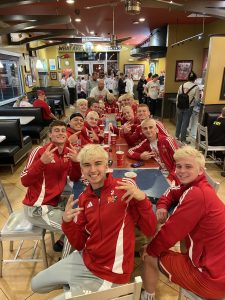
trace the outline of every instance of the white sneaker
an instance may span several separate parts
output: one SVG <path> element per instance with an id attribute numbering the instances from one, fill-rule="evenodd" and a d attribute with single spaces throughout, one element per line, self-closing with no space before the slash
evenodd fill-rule
<path id="1" fill-rule="evenodd" d="M 142 290 L 141 296 L 141 300 L 155 300 L 155 294 L 151 294 L 147 292 L 144 290 L 143 292 Z"/>

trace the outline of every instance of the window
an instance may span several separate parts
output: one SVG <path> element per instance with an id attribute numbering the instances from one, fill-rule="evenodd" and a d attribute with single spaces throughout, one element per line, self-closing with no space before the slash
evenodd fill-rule
<path id="1" fill-rule="evenodd" d="M 2 105 L 12 101 L 22 94 L 21 76 L 20 71 L 19 62 L 19 58 L 17 57 L 10 56 L 8 55 L 0 54 L 0 105 Z"/>

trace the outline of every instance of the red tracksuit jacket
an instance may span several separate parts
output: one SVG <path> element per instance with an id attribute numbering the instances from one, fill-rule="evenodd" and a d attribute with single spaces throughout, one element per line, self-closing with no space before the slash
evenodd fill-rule
<path id="1" fill-rule="evenodd" d="M 187 254 L 193 264 L 201 273 L 208 280 L 215 286 L 215 289 L 225 293 L 225 206 L 218 197 L 213 189 L 207 181 L 204 175 L 199 175 L 192 183 L 169 188 L 158 201 L 157 208 L 164 208 L 169 209 L 173 203 L 178 205 L 169 217 L 158 233 L 148 246 L 147 251 L 150 256 L 157 256 L 166 251 L 178 241 L 185 239 L 188 250 Z"/>
<path id="2" fill-rule="evenodd" d="M 47 148 L 49 143 L 42 147 L 38 147 L 33 150 L 30 155 L 26 166 L 21 174 L 21 181 L 23 185 L 28 188 L 26 195 L 22 203 L 29 206 L 35 206 L 48 205 L 57 206 L 60 199 L 60 195 L 64 189 L 66 184 L 67 176 L 69 176 L 72 181 L 76 181 L 80 179 L 81 175 L 81 172 L 79 163 L 74 163 L 69 159 L 65 156 L 69 151 L 65 148 L 70 145 L 66 144 L 64 148 L 63 153 L 59 155 L 58 151 L 54 151 L 54 162 L 47 164 L 43 164 L 40 159 L 41 156 Z"/>
<path id="3" fill-rule="evenodd" d="M 135 233 L 134 228 L 136 224 L 146 236 L 154 235 L 156 227 L 156 217 L 152 210 L 152 206 L 147 197 L 143 201 L 139 201 L 132 199 L 127 205 L 126 201 L 121 201 L 121 198 L 125 191 L 115 189 L 117 182 L 123 180 L 114 178 L 109 174 L 102 189 L 100 198 L 95 194 L 90 186 L 79 196 L 79 207 L 84 207 L 84 211 L 79 214 L 76 221 L 66 222 L 62 222 L 62 228 L 73 247 L 78 250 L 83 250 L 83 259 L 85 264 L 90 271 L 97 276 L 105 280 L 115 283 L 120 284 L 129 282 L 133 267 L 135 239 Z"/>

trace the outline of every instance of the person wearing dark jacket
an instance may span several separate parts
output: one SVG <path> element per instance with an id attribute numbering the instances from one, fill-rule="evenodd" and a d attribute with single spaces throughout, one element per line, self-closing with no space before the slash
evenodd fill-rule
<path id="1" fill-rule="evenodd" d="M 124 94 L 125 94 L 126 81 L 125 83 L 125 80 L 124 82 L 125 78 L 123 73 L 120 73 L 120 77 L 118 81 L 118 88 L 119 96 L 120 96 Z"/>
<path id="2" fill-rule="evenodd" d="M 145 86 L 147 82 L 144 75 L 143 74 L 138 82 L 137 88 L 138 94 L 138 96 L 139 104 L 144 103 L 144 86 Z"/>

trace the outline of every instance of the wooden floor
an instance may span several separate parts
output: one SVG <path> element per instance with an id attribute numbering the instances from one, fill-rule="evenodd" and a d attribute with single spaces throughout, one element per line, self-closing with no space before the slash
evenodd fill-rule
<path id="1" fill-rule="evenodd" d="M 0 300 L 23 300 L 27 299 L 34 300 L 42 300 L 49 299 L 62 292 L 60 290 L 47 294 L 40 295 L 32 292 L 30 286 L 31 278 L 41 270 L 43 269 L 42 263 L 11 263 L 9 264 L 4 264 L 3 269 L 3 278 L 0 279 Z M 24 162 L 15 170 L 14 174 L 11 174 L 9 169 L 4 169 L 0 166 L 0 177 L 12 204 L 14 210 L 17 209 L 22 208 L 22 201 L 26 191 L 26 188 L 21 185 L 20 178 L 20 174 L 23 169 L 25 162 Z M 178 288 L 176 285 L 172 284 L 163 276 L 161 276 L 157 291 L 157 300 L 176 300 L 178 295 Z M 207 165 L 207 170 L 212 177 L 220 183 L 220 186 L 218 194 L 225 204 L 225 178 L 220 176 L 221 168 L 214 164 Z M 50 265 L 59 260 L 59 255 L 53 251 L 50 241 L 50 236 L 47 236 L 46 239 L 48 258 Z M 7 216 L 6 210 L 0 202 L 0 228 L 2 228 Z M 30 242 L 23 245 L 23 254 L 28 255 L 32 252 L 32 243 Z M 134 275 L 140 274 L 141 268 L 140 259 L 135 259 L 135 266 Z M 13 256 L 9 251 L 9 244 L 4 241 L 4 254 L 5 258 Z M 173 134 L 175 129 L 174 126 L 167 121 L 164 121 L 170 133 Z M 40 249 L 37 250 L 40 254 Z M 184 296 L 183 299 L 187 299 Z"/>

